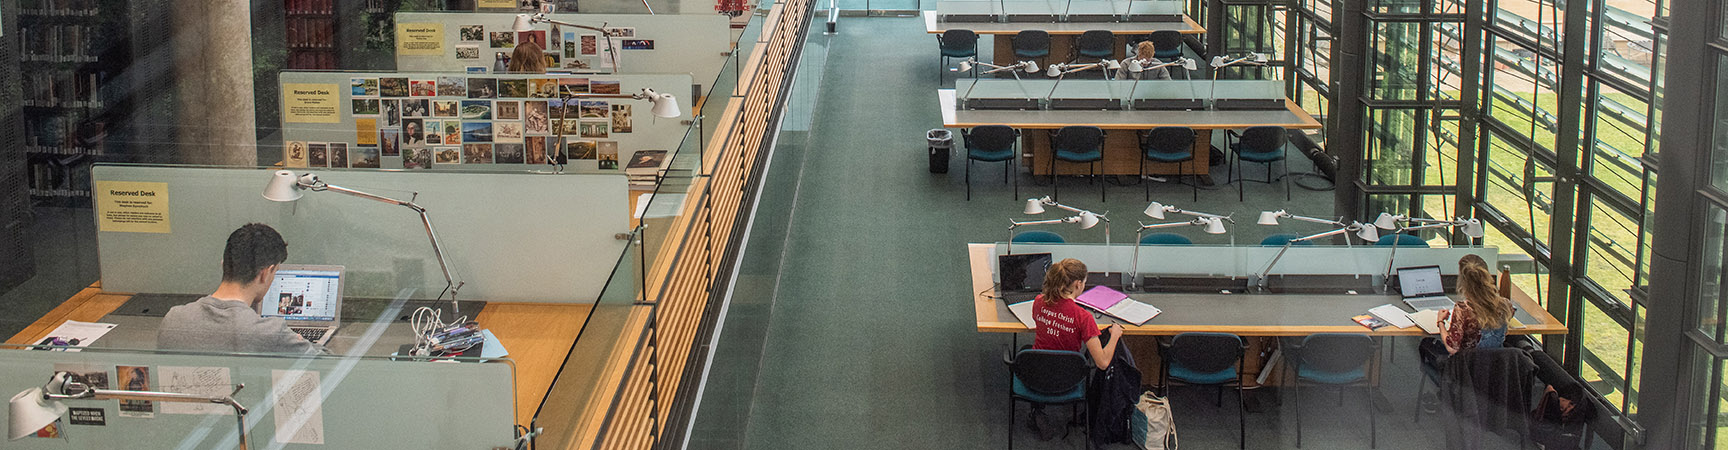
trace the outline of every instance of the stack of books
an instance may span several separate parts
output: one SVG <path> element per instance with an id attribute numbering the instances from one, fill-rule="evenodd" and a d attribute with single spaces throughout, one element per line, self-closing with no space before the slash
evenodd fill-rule
<path id="1" fill-rule="evenodd" d="M 651 188 L 657 185 L 659 177 L 663 176 L 669 163 L 668 150 L 639 150 L 634 153 L 625 169 L 631 187 L 642 187 Z"/>

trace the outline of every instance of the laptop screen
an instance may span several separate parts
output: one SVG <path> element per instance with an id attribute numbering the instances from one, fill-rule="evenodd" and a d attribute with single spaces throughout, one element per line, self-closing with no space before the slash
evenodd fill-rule
<path id="1" fill-rule="evenodd" d="M 272 285 L 259 306 L 261 317 L 278 317 L 290 322 L 324 322 L 334 325 L 340 308 L 342 272 L 341 267 L 329 266 L 315 268 L 305 267 L 294 267 L 285 265 L 277 271 Z"/>
<path id="2" fill-rule="evenodd" d="M 1045 274 L 1052 262 L 1052 255 L 1048 253 L 1032 253 L 999 256 L 998 265 L 1002 291 L 1007 292 L 1021 292 L 1042 290 Z"/>
<path id="3" fill-rule="evenodd" d="M 1401 293 L 1406 297 L 1444 295 L 1444 289 L 1441 271 L 1439 266 L 1422 266 L 1420 267 L 1409 267 L 1397 269 Z"/>

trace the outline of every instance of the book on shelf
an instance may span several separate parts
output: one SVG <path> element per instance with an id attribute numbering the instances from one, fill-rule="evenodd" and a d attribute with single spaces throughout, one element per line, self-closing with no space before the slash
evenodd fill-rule
<path id="1" fill-rule="evenodd" d="M 664 150 L 639 150 L 634 153 L 626 166 L 625 172 L 629 175 L 634 176 L 643 175 L 652 176 L 665 169 L 669 163 L 668 152 Z"/>

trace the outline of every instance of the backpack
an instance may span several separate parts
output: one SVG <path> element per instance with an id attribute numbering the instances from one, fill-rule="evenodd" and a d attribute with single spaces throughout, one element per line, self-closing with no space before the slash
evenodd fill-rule
<path id="1" fill-rule="evenodd" d="M 1172 411 L 1166 398 L 1158 396 L 1155 392 L 1147 391 L 1141 397 L 1135 408 L 1129 424 L 1132 443 L 1144 450 L 1176 450 L 1178 441 Z"/>
<path id="2" fill-rule="evenodd" d="M 1092 440 L 1098 444 L 1125 442 L 1130 441 L 1129 425 L 1134 407 L 1135 396 L 1141 389 L 1141 374 L 1137 368 L 1131 354 L 1125 347 L 1118 345 L 1111 364 L 1103 371 L 1096 372 L 1093 387 L 1087 391 L 1092 397 Z"/>

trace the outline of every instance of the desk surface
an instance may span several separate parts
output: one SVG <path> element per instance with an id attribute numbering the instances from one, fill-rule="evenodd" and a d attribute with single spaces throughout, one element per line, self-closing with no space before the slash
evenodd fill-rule
<path id="1" fill-rule="evenodd" d="M 1090 30 L 1107 30 L 1119 35 L 1146 35 L 1155 31 L 1174 30 L 1180 33 L 1197 35 L 1205 32 L 1204 28 L 1190 17 L 1184 15 L 1182 22 L 1044 22 L 947 22 L 939 21 L 936 11 L 922 11 L 927 34 L 940 34 L 949 29 L 967 29 L 981 35 L 1011 35 L 1027 30 L 1042 30 L 1052 35 L 1078 35 Z"/>
<path id="2" fill-rule="evenodd" d="M 1199 129 L 1233 129 L 1266 125 L 1297 129 L 1319 129 L 1321 124 L 1294 102 L 1286 99 L 1284 110 L 1178 111 L 1087 110 L 1081 111 L 1029 110 L 957 110 L 956 94 L 954 89 L 939 89 L 937 92 L 945 128 L 968 128 L 983 125 L 1006 125 L 1017 128 L 1050 129 L 1073 125 L 1097 126 L 1106 129 L 1147 129 L 1163 126 L 1183 126 Z"/>
<path id="3" fill-rule="evenodd" d="M 1187 332 L 1221 332 L 1247 336 L 1296 336 L 1327 332 L 1356 333 L 1390 336 L 1416 336 L 1427 335 L 1418 327 L 1400 328 L 1386 327 L 1372 332 L 1350 321 L 1350 317 L 1365 313 L 1370 308 L 1399 301 L 1398 296 L 1378 295 L 1259 294 L 1213 294 L 1135 293 L 1131 297 L 1160 308 L 1164 312 L 1142 326 L 1123 324 L 1126 334 L 1153 335 L 1171 335 Z M 990 259 L 994 244 L 969 244 L 969 261 L 971 268 L 971 284 L 977 325 L 979 332 L 1030 332 L 1008 309 L 1007 301 L 996 299 Z M 1520 310 L 1533 318 L 1522 328 L 1509 330 L 1509 334 L 1566 334 L 1566 327 L 1520 291 L 1514 290 L 1514 300 Z M 1105 316 L 1098 324 L 1104 327 L 1116 322 Z"/>

